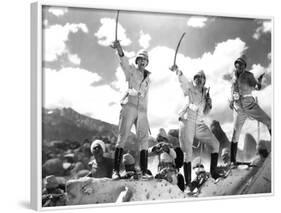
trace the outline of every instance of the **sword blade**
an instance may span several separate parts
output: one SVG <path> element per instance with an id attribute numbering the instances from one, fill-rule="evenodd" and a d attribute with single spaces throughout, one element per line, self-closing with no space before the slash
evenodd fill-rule
<path id="1" fill-rule="evenodd" d="M 119 10 L 117 10 L 116 20 L 115 31 L 115 41 L 118 41 L 118 34 L 117 36 L 118 32 L 118 26 L 119 14 Z"/>
<path id="2" fill-rule="evenodd" d="M 174 59 L 174 61 L 173 65 L 176 65 L 176 59 L 179 48 L 182 40 L 186 33 L 184 32 L 181 37 L 176 48 Z"/>

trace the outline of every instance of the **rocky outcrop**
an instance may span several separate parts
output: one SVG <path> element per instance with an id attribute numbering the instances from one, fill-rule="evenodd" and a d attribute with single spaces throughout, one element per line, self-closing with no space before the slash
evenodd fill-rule
<path id="1" fill-rule="evenodd" d="M 113 180 L 106 178 L 96 179 L 87 177 L 76 180 L 70 180 L 66 183 L 67 205 L 97 204 L 102 203 L 128 202 L 137 201 L 169 200 L 174 199 L 185 199 L 191 197 L 187 193 L 183 192 L 175 185 L 173 185 L 166 181 L 153 179 L 149 180 Z M 208 197 L 230 195 L 252 194 L 259 193 L 270 193 L 272 189 L 271 176 L 271 154 L 265 158 L 261 155 L 256 155 L 252 162 L 254 167 L 241 166 L 231 171 L 228 177 L 217 182 L 210 177 L 201 189 L 201 193 L 197 197 Z"/>
<path id="2" fill-rule="evenodd" d="M 248 168 L 247 166 L 238 167 L 237 169 L 233 169 L 227 178 L 220 181 L 216 183 L 213 179 L 209 179 L 205 184 L 199 196 L 200 197 L 208 197 L 230 195 L 250 194 L 261 193 L 270 193 L 272 188 L 271 187 L 271 156 L 267 157 L 266 159 L 259 155 L 257 155 L 254 160 L 256 167 L 252 167 Z"/>
<path id="3" fill-rule="evenodd" d="M 45 162 L 42 166 L 42 175 L 43 177 L 51 175 L 59 176 L 63 176 L 64 174 L 64 170 L 62 164 L 62 160 L 61 160 L 57 158 L 53 158 L 55 159 L 50 159 Z"/>
<path id="4" fill-rule="evenodd" d="M 272 191 L 271 168 L 271 156 L 269 156 L 265 161 L 261 167 L 258 172 L 250 181 L 245 187 L 241 193 L 242 194 L 248 194 L 267 193 L 271 193 Z"/>
<path id="5" fill-rule="evenodd" d="M 243 149 L 244 153 L 245 161 L 247 161 L 251 159 L 255 156 L 256 152 L 256 148 L 257 144 L 255 139 L 254 138 L 250 133 L 246 133 L 244 141 L 244 147 Z"/>
<path id="6" fill-rule="evenodd" d="M 80 178 L 82 179 L 68 181 L 66 185 L 66 189 L 68 200 L 68 205 L 92 204 L 105 203 L 113 203 L 123 201 L 146 201 L 159 200 L 182 199 L 187 196 L 175 185 L 173 185 L 168 182 L 164 180 L 117 180 L 113 180 L 106 178 L 99 179 L 91 178 Z"/>

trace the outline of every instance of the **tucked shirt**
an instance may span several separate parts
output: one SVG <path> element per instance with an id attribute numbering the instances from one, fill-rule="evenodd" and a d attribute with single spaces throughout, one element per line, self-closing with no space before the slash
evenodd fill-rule
<path id="1" fill-rule="evenodd" d="M 233 71 L 232 89 L 232 93 L 237 92 L 241 95 L 251 95 L 253 90 L 257 89 L 257 88 L 259 84 L 252 73 L 248 71 L 245 70 L 237 77 L 234 70 L 234 73 Z"/>
<path id="2" fill-rule="evenodd" d="M 189 109 L 193 111 L 197 111 L 199 120 L 202 120 L 203 112 L 206 102 L 205 97 L 207 89 L 204 86 L 203 91 L 200 91 L 194 86 L 192 81 L 188 79 L 182 74 L 177 76 L 180 84 L 180 86 L 183 91 L 186 101 L 186 103 L 182 110 L 179 112 L 180 116 L 181 116 L 188 111 L 186 110 Z"/>
<path id="3" fill-rule="evenodd" d="M 128 95 L 127 99 L 127 103 L 136 106 L 141 110 L 147 110 L 148 98 L 148 94 L 150 83 L 150 77 L 149 79 L 150 72 L 146 70 L 142 71 L 138 70 L 136 66 L 129 64 L 128 58 L 125 56 L 121 57 L 120 58 L 120 64 L 123 71 L 124 72 L 129 89 L 133 89 L 137 91 L 139 95 Z"/>

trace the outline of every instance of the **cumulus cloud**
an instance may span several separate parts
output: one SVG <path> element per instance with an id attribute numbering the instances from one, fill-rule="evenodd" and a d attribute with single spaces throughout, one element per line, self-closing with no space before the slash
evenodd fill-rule
<path id="1" fill-rule="evenodd" d="M 72 24 L 68 23 L 63 26 L 61 25 L 52 25 L 48 27 L 43 30 L 43 47 L 44 49 L 43 60 L 48 62 L 57 60 L 58 56 L 60 56 L 64 54 L 69 54 L 69 51 L 67 47 L 66 42 L 70 33 L 76 33 L 80 30 L 85 33 L 88 33 L 88 29 L 86 25 L 81 23 L 77 24 Z"/>
<path id="2" fill-rule="evenodd" d="M 187 22 L 187 25 L 191 27 L 197 28 L 201 28 L 205 26 L 206 25 L 206 21 L 209 19 L 207 17 L 197 16 L 193 16 L 189 18 Z"/>
<path id="3" fill-rule="evenodd" d="M 97 32 L 94 34 L 98 39 L 98 43 L 103 46 L 108 46 L 112 44 L 112 43 L 115 39 L 115 27 L 116 23 L 114 19 L 108 18 L 102 18 L 101 21 L 100 19 L 101 25 Z M 118 40 L 120 40 L 122 46 L 127 46 L 131 44 L 131 40 L 127 37 L 125 28 L 119 23 L 118 24 Z"/>
<path id="4" fill-rule="evenodd" d="M 69 61 L 76 65 L 80 65 L 81 61 L 81 60 L 77 54 L 68 54 L 68 57 Z"/>
<path id="5" fill-rule="evenodd" d="M 58 71 L 47 68 L 44 71 L 44 107 L 48 108 L 65 107 L 71 107 L 75 110 L 81 113 L 86 114 L 91 114 L 95 118 L 100 119 L 104 121 L 116 124 L 118 123 L 118 119 L 120 108 L 119 102 L 120 98 L 119 93 L 112 89 L 109 85 L 91 86 L 93 82 L 97 82 L 101 80 L 101 78 L 98 74 L 90 72 L 86 70 L 78 68 L 64 68 Z"/>
<path id="6" fill-rule="evenodd" d="M 145 49 L 146 49 L 148 48 L 150 44 L 151 36 L 148 34 L 146 34 L 142 31 L 140 31 L 140 37 L 138 41 L 140 46 Z"/>
<path id="7" fill-rule="evenodd" d="M 62 16 L 69 11 L 67 10 L 69 9 L 62 7 L 51 7 L 48 9 L 48 13 L 49 12 L 54 15 L 58 17 L 61 16 Z"/>
<path id="8" fill-rule="evenodd" d="M 270 21 L 264 21 L 260 24 L 262 25 L 258 27 L 253 35 L 253 38 L 257 40 L 262 36 L 260 35 L 267 33 L 271 33 L 272 29 L 272 22 Z"/>

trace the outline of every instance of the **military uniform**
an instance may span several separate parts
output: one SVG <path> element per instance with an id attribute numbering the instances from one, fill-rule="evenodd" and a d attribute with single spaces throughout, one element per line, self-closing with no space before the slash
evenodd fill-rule
<path id="1" fill-rule="evenodd" d="M 255 98 L 251 95 L 252 91 L 258 89 L 259 85 L 257 81 L 252 73 L 248 71 L 244 71 L 238 77 L 234 77 L 232 88 L 232 93 L 234 102 L 233 104 L 234 112 L 233 110 L 234 120 L 234 129 L 232 139 L 233 142 L 238 142 L 241 131 L 244 123 L 247 118 L 250 117 L 259 121 L 263 123 L 271 130 L 271 120 L 269 116 L 264 112 L 256 102 Z"/>
<path id="2" fill-rule="evenodd" d="M 148 94 L 150 83 L 150 77 L 149 79 L 150 72 L 144 69 L 140 70 L 135 66 L 129 64 L 128 58 L 124 56 L 124 53 L 118 53 L 121 61 L 121 66 L 126 78 L 126 80 L 128 83 L 128 89 L 124 97 L 122 98 L 121 103 L 122 108 L 120 113 L 119 126 L 119 132 L 116 147 L 114 159 L 114 169 L 112 177 L 114 179 L 120 178 L 119 170 L 125 144 L 130 133 L 132 126 L 135 125 L 136 131 L 137 139 L 139 143 L 140 155 L 140 167 L 143 175 L 147 175 L 148 153 L 147 148 L 148 150 L 149 123 L 148 124 L 147 112 Z M 146 51 L 143 51 L 137 54 L 136 61 L 136 65 L 138 59 L 145 60 L 148 64 L 148 56 Z M 139 62 L 142 63 L 143 61 Z"/>
<path id="3" fill-rule="evenodd" d="M 196 138 L 203 143 L 207 144 L 211 148 L 211 152 L 215 153 L 219 151 L 219 142 L 211 132 L 207 125 L 205 124 L 203 119 L 204 115 L 203 111 L 205 107 L 206 101 L 205 97 L 206 95 L 207 89 L 204 87 L 202 92 L 196 90 L 192 82 L 187 79 L 184 75 L 178 75 L 178 79 L 181 87 L 186 97 L 187 102 L 186 104 L 179 114 L 180 119 L 179 128 L 179 137 L 180 145 L 184 153 L 184 161 L 188 162 L 192 160 L 192 146 L 194 138 Z"/>
<path id="4" fill-rule="evenodd" d="M 233 71 L 232 90 L 232 98 L 230 107 L 233 109 L 233 116 L 234 120 L 233 133 L 231 143 L 231 162 L 236 163 L 236 159 L 237 149 L 238 143 L 242 128 L 247 118 L 250 117 L 256 120 L 265 124 L 269 130 L 271 135 L 271 119 L 260 107 L 257 103 L 255 99 L 252 95 L 252 91 L 261 89 L 261 82 L 257 81 L 252 73 L 246 70 L 245 69 L 247 65 L 246 61 L 246 57 L 243 55 L 234 62 L 235 67 L 237 63 L 242 64 L 239 66 L 244 66 L 244 68 L 237 70 Z"/>
<path id="5" fill-rule="evenodd" d="M 193 81 L 188 80 L 182 73 L 181 71 L 177 71 L 178 79 L 181 87 L 183 91 L 186 98 L 187 103 L 186 104 L 179 114 L 179 136 L 180 146 L 184 154 L 184 162 L 183 164 L 185 180 L 187 186 L 190 186 L 191 180 L 191 171 L 192 149 L 193 141 L 195 137 L 201 142 L 209 146 L 211 154 L 210 172 L 212 177 L 216 179 L 220 176 L 216 171 L 218 158 L 219 144 L 218 140 L 217 140 L 203 120 L 204 115 L 208 113 L 211 109 L 211 100 L 209 96 L 207 88 L 203 86 L 201 91 L 193 85 Z M 207 78 L 202 70 L 195 75 L 193 80 L 195 80 L 197 75 L 204 79 L 204 83 Z"/>
<path id="6" fill-rule="evenodd" d="M 124 72 L 129 89 L 122 100 L 122 108 L 120 113 L 119 128 L 119 134 L 117 142 L 117 146 L 123 148 L 128 137 L 131 129 L 134 124 L 136 127 L 136 131 L 138 140 L 140 144 L 140 150 L 149 148 L 148 147 L 149 125 L 147 115 L 148 92 L 150 84 L 149 76 L 150 72 L 146 70 L 143 72 L 139 71 L 135 66 L 129 64 L 127 57 L 123 56 L 124 57 L 120 57 L 121 62 L 121 66 Z"/>

